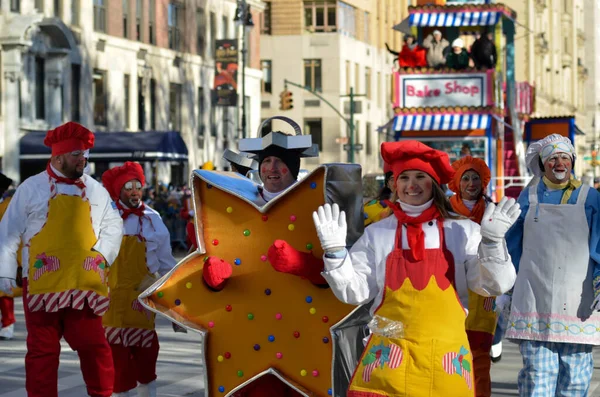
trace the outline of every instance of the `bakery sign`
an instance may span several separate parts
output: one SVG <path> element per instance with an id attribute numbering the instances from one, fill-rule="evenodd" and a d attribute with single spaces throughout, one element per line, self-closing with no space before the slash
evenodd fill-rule
<path id="1" fill-rule="evenodd" d="M 487 73 L 461 73 L 459 74 L 420 74 L 398 75 L 397 83 L 398 105 L 402 108 L 437 107 L 484 107 L 492 104 L 491 90 L 488 86 L 490 81 Z"/>

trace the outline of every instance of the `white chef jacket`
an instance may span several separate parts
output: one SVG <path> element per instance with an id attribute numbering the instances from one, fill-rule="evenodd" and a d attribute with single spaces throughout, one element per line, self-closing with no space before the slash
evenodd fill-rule
<path id="1" fill-rule="evenodd" d="M 358 305 L 366 303 L 374 299 L 374 303 L 371 307 L 371 315 L 378 308 L 383 296 L 386 272 L 386 259 L 394 248 L 396 231 L 398 224 L 397 218 L 393 215 L 367 227 L 364 233 L 347 253 L 336 258 L 324 256 L 325 270 L 322 274 L 338 299 L 346 303 Z M 481 244 L 480 225 L 467 219 L 445 219 L 444 224 L 444 239 L 446 247 L 454 256 L 456 289 L 464 308 L 468 307 L 468 289 L 484 296 L 498 296 L 511 289 L 517 277 L 505 244 Z M 425 249 L 434 249 L 440 247 L 440 237 L 437 220 L 421 224 L 425 235 Z M 402 249 L 409 249 L 406 227 L 402 226 Z"/>
<path id="2" fill-rule="evenodd" d="M 176 265 L 176 261 L 172 254 L 170 239 L 170 234 L 158 212 L 147 206 L 145 206 L 141 227 L 141 234 L 140 227 L 139 217 L 132 215 L 128 216 L 123 225 L 124 235 L 141 235 L 146 241 L 146 261 L 148 269 L 152 273 L 158 273 L 162 276 L 172 269 Z M 126 209 L 126 205 L 121 202 L 121 205 Z"/>
<path id="3" fill-rule="evenodd" d="M 21 240 L 24 244 L 22 255 L 23 274 L 28 275 L 29 252 L 28 247 L 29 241 L 41 230 L 47 218 L 49 201 L 51 196 L 49 177 L 46 170 L 25 180 L 17 189 L 0 224 L 0 277 L 14 278 L 17 270 L 17 253 Z M 102 254 L 110 266 L 117 257 L 121 244 L 123 223 L 115 204 L 104 187 L 85 173 L 81 178 L 86 186 L 86 196 L 90 202 L 92 226 L 98 240 L 92 248 Z M 81 196 L 81 189 L 75 185 L 56 183 L 57 194 L 74 195 Z M 57 176 L 64 177 L 59 171 L 53 168 Z M 65 229 L 71 226 L 65 223 Z"/>

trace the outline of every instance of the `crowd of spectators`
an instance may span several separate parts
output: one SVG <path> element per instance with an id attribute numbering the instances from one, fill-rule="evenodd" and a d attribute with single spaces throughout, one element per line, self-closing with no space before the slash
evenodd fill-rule
<path id="1" fill-rule="evenodd" d="M 493 38 L 493 31 L 488 30 L 483 33 L 476 32 L 473 44 L 467 50 L 463 38 L 457 38 L 450 43 L 442 34 L 439 29 L 426 36 L 420 45 L 414 35 L 408 34 L 404 35 L 404 43 L 400 52 L 392 50 L 386 42 L 386 49 L 396 57 L 395 60 L 400 68 L 412 68 L 429 67 L 438 69 L 443 68 L 448 68 L 456 70 L 461 70 L 469 68 L 484 69 L 491 69 L 495 67 L 497 60 L 497 53 Z"/>

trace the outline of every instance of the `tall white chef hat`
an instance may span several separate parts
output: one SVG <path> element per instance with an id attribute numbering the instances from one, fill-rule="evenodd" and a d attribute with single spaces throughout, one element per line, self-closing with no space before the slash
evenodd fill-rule
<path id="1" fill-rule="evenodd" d="M 528 167 L 533 174 L 540 177 L 543 176 L 544 172 L 540 167 L 540 159 L 543 165 L 547 159 L 554 154 L 559 153 L 566 153 L 570 155 L 573 161 L 575 160 L 575 149 L 574 147 L 569 139 L 558 134 L 553 134 L 531 144 L 527 150 L 526 157 L 526 162 Z"/>

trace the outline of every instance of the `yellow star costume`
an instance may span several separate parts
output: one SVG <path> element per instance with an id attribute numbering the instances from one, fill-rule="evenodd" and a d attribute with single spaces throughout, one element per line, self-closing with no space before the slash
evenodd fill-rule
<path id="1" fill-rule="evenodd" d="M 330 198 L 343 196 L 348 211 L 356 214 L 354 224 L 361 224 L 360 168 L 352 164 L 320 167 L 267 204 L 262 200 L 254 183 L 233 173 L 220 173 L 200 170 L 193 173 L 193 193 L 199 250 L 186 258 L 172 271 L 139 297 L 150 309 L 167 316 L 181 325 L 204 334 L 204 349 L 207 377 L 207 396 L 227 396 L 263 375 L 272 373 L 305 395 L 325 396 L 339 393 L 340 381 L 333 382 L 334 360 L 340 353 L 335 343 L 339 338 L 338 329 L 352 328 L 352 338 L 342 338 L 350 353 L 344 357 L 341 372 L 350 375 L 362 349 L 360 326 L 353 311 L 355 307 L 340 302 L 328 288 L 321 288 L 297 276 L 276 272 L 267 260 L 267 251 L 276 239 L 285 240 L 296 249 L 321 258 L 323 253 L 312 221 L 312 212 Z M 215 292 L 207 287 L 202 278 L 203 261 L 211 255 L 233 264 L 233 274 L 222 291 Z M 349 240 L 356 239 L 362 231 L 349 232 Z"/>

